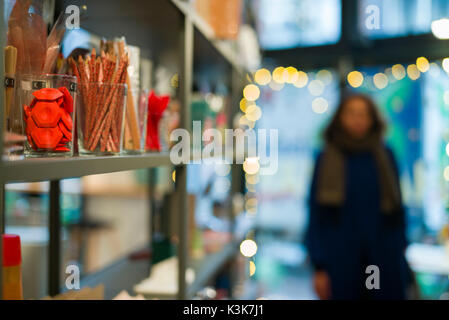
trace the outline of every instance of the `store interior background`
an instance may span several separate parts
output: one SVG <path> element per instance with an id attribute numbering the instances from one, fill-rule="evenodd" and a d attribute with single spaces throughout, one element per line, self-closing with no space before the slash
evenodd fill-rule
<path id="1" fill-rule="evenodd" d="M 304 232 L 307 225 L 307 199 L 315 155 L 321 144 L 320 134 L 336 107 L 343 90 L 367 93 L 374 97 L 389 125 L 387 140 L 400 163 L 401 183 L 408 215 L 408 237 L 412 244 L 407 253 L 410 262 L 415 268 L 422 299 L 438 299 L 449 291 L 448 239 L 442 236 L 448 227 L 449 153 L 449 60 L 443 60 L 449 53 L 449 42 L 435 38 L 431 29 L 432 21 L 449 16 L 449 0 L 250 0 L 244 1 L 245 22 L 255 28 L 262 53 L 261 63 L 255 70 L 266 68 L 281 80 L 261 87 L 261 97 L 257 102 L 263 114 L 254 127 L 258 129 L 277 129 L 279 133 L 279 171 L 273 176 L 248 175 L 241 171 L 241 194 L 232 194 L 231 165 L 190 165 L 188 169 L 188 188 L 192 217 L 190 255 L 201 262 L 201 258 L 219 251 L 230 241 L 231 221 L 226 211 L 240 209 L 236 218 L 251 224 L 251 231 L 246 235 L 258 245 L 257 254 L 249 259 L 238 252 L 231 268 L 226 264 L 202 292 L 202 298 L 229 297 L 248 299 L 316 299 L 312 286 L 312 274 L 303 243 Z M 61 201 L 64 227 L 62 237 L 63 276 L 67 265 L 78 265 L 86 279 L 129 256 L 146 248 L 151 239 L 151 259 L 154 264 L 174 255 L 176 250 L 176 219 L 167 208 L 178 205 L 172 196 L 177 174 L 171 167 L 102 175 L 63 181 Z M 20 234 L 23 244 L 23 269 L 25 298 L 37 299 L 47 296 L 48 200 L 49 183 L 8 184 L 6 195 L 6 233 Z M 195 110 L 208 110 L 198 113 L 198 120 L 211 121 L 218 127 L 223 121 L 215 99 L 226 99 L 229 89 L 227 83 L 208 83 L 206 76 L 195 80 L 196 91 L 192 103 L 192 113 L 195 121 Z M 94 35 L 82 30 L 66 36 L 64 51 L 69 53 L 73 48 L 91 43 Z M 365 24 L 367 17 L 366 8 L 372 4 L 380 8 L 381 28 L 368 29 Z M 161 65 L 153 64 L 154 83 L 167 78 L 173 80 L 174 73 Z M 363 73 L 363 85 L 356 88 L 345 76 L 351 69 Z M 303 84 L 296 86 L 288 82 L 291 75 L 299 70 L 308 74 Z M 159 276 L 176 279 L 175 271 L 168 264 Z M 160 85 L 159 91 L 170 92 L 174 87 Z M 154 191 L 147 188 L 148 179 L 154 179 Z M 134 295 L 133 287 L 122 288 Z M 132 278 L 133 274 L 122 274 L 123 278 Z M 255 82 L 254 75 L 248 75 L 248 79 Z M 380 72 L 387 77 L 375 77 Z M 155 201 L 149 201 L 150 192 Z M 144 279 L 135 279 L 135 285 Z"/>

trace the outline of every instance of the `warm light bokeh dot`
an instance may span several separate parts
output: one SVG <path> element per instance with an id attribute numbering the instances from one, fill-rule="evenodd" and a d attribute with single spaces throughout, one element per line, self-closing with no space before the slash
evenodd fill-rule
<path id="1" fill-rule="evenodd" d="M 444 173 L 444 179 L 449 182 L 449 166 L 445 168 Z"/>
<path id="2" fill-rule="evenodd" d="M 430 64 L 427 58 L 423 57 L 419 57 L 416 62 L 416 65 L 419 71 L 423 73 L 427 72 L 430 68 Z"/>
<path id="3" fill-rule="evenodd" d="M 296 68 L 292 67 L 289 67 L 285 69 L 287 76 L 287 78 L 285 82 L 290 83 L 294 83 L 296 81 L 298 70 Z"/>
<path id="4" fill-rule="evenodd" d="M 259 160 L 258 158 L 247 158 L 244 163 L 243 166 L 244 171 L 248 174 L 253 175 L 258 173 L 260 169 L 260 165 Z"/>
<path id="5" fill-rule="evenodd" d="M 253 185 L 246 183 L 245 185 L 246 187 L 248 192 L 252 192 L 255 193 L 256 191 L 255 185 Z M 245 208 L 248 212 L 248 208 L 246 207 Z M 252 207 L 249 209 L 253 209 Z"/>
<path id="6" fill-rule="evenodd" d="M 258 202 L 257 198 L 250 198 L 252 199 L 248 199 L 247 202 L 247 206 L 250 207 L 257 207 L 258 203 Z"/>
<path id="7" fill-rule="evenodd" d="M 242 112 L 246 112 L 246 111 L 248 107 L 248 106 L 253 105 L 254 105 L 254 102 L 252 101 L 247 101 L 244 97 L 240 102 L 240 108 Z"/>
<path id="8" fill-rule="evenodd" d="M 256 266 L 254 262 L 252 261 L 250 261 L 249 264 L 249 273 L 250 277 L 253 277 L 255 275 L 256 271 Z"/>
<path id="9" fill-rule="evenodd" d="M 249 120 L 246 116 L 247 115 L 244 115 L 240 117 L 239 121 L 239 125 L 242 126 L 246 126 L 251 129 L 253 129 L 255 126 L 255 122 Z"/>
<path id="10" fill-rule="evenodd" d="M 329 105 L 327 100 L 321 97 L 320 98 L 316 98 L 312 103 L 312 108 L 315 113 L 319 114 L 323 114 L 327 112 L 328 110 Z"/>
<path id="11" fill-rule="evenodd" d="M 257 215 L 258 211 L 257 213 L 257 208 L 249 208 L 249 210 L 247 210 L 247 212 L 248 214 L 253 216 Z"/>
<path id="12" fill-rule="evenodd" d="M 250 184 L 254 185 L 258 184 L 260 180 L 258 175 L 251 175 L 247 174 L 246 173 L 245 178 L 248 184 Z"/>
<path id="13" fill-rule="evenodd" d="M 243 92 L 244 98 L 249 101 L 256 101 L 260 96 L 260 91 L 259 87 L 253 84 L 250 84 L 246 86 Z"/>
<path id="14" fill-rule="evenodd" d="M 433 62 L 430 65 L 429 73 L 432 77 L 436 77 L 440 76 L 441 72 L 441 70 L 437 63 Z"/>
<path id="15" fill-rule="evenodd" d="M 321 81 L 326 85 L 328 85 L 333 81 L 333 77 L 331 72 L 325 69 L 323 70 L 321 70 L 317 73 L 316 78 Z"/>
<path id="16" fill-rule="evenodd" d="M 383 73 L 377 73 L 373 78 L 374 85 L 379 89 L 384 89 L 388 84 L 388 77 Z"/>
<path id="17" fill-rule="evenodd" d="M 449 73 L 449 58 L 444 58 L 442 62 L 442 66 L 446 73 Z"/>
<path id="18" fill-rule="evenodd" d="M 241 244 L 240 246 L 240 250 L 243 256 L 250 258 L 256 255 L 258 250 L 258 248 L 256 242 L 252 240 L 244 240 Z"/>
<path id="19" fill-rule="evenodd" d="M 319 96 L 323 94 L 325 87 L 323 82 L 319 80 L 314 80 L 309 83 L 308 89 L 310 93 L 311 94 L 315 96 Z"/>
<path id="20" fill-rule="evenodd" d="M 272 79 L 271 74 L 269 70 L 262 68 L 264 69 L 261 69 L 256 72 L 254 77 L 257 84 L 264 86 L 269 84 L 270 83 Z"/>
<path id="21" fill-rule="evenodd" d="M 358 71 L 353 71 L 348 74 L 347 79 L 348 83 L 353 87 L 356 88 L 361 87 L 364 81 L 364 77 L 363 74 Z"/>
<path id="22" fill-rule="evenodd" d="M 285 69 L 284 67 L 278 67 L 273 71 L 272 80 L 280 84 L 282 84 L 286 82 L 288 77 L 288 73 Z"/>
<path id="23" fill-rule="evenodd" d="M 283 83 L 279 83 L 275 81 L 272 81 L 269 85 L 270 88 L 274 91 L 281 91 L 285 86 L 285 84 Z"/>
<path id="24" fill-rule="evenodd" d="M 420 78 L 420 72 L 415 64 L 412 64 L 407 67 L 407 74 L 410 79 L 414 81 Z"/>
<path id="25" fill-rule="evenodd" d="M 295 87 L 299 88 L 303 88 L 308 84 L 309 78 L 307 74 L 308 73 L 302 72 L 304 71 L 299 71 L 297 75 L 297 78 L 295 82 L 293 83 Z"/>
<path id="26" fill-rule="evenodd" d="M 262 110 L 256 105 L 250 105 L 246 110 L 246 116 L 248 120 L 253 121 L 259 121 L 262 116 Z"/>
<path id="27" fill-rule="evenodd" d="M 392 73 L 395 79 L 400 80 L 404 79 L 406 76 L 406 71 L 404 66 L 400 64 L 397 64 L 392 67 Z"/>

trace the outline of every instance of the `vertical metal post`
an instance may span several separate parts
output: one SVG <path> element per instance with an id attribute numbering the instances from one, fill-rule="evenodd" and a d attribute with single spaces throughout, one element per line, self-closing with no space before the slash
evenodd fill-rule
<path id="1" fill-rule="evenodd" d="M 179 211 L 179 229 L 178 260 L 178 299 L 183 300 L 187 299 L 187 287 L 185 275 L 188 263 L 188 213 L 188 208 L 186 184 L 187 180 L 187 166 L 181 166 L 177 168 L 177 178 L 179 206 L 178 213 Z"/>
<path id="2" fill-rule="evenodd" d="M 342 2 L 342 24 L 341 43 L 348 47 L 352 47 L 356 43 L 360 43 L 363 39 L 360 34 L 360 31 L 358 27 L 358 20 L 359 4 L 358 0 L 346 0 Z"/>
<path id="3" fill-rule="evenodd" d="M 234 68 L 232 68 L 231 75 L 231 107 L 229 111 L 228 127 L 233 128 L 233 122 L 235 115 L 239 112 L 240 108 L 239 103 L 243 95 L 244 77 Z M 243 192 L 242 187 L 242 178 L 244 174 L 242 166 L 235 163 L 235 159 L 234 159 L 231 172 L 231 197 L 233 197 L 237 194 Z M 236 241 L 235 230 L 236 232 L 236 216 L 237 212 L 234 211 L 234 207 L 231 203 L 230 215 L 231 227 L 231 241 Z M 236 283 L 237 276 L 236 267 L 237 258 L 233 257 L 229 263 L 229 274 L 232 284 Z M 229 296 L 233 299 L 235 291 L 234 285 L 231 285 Z"/>
<path id="4" fill-rule="evenodd" d="M 50 201 L 49 224 L 49 242 L 48 259 L 49 263 L 48 284 L 49 295 L 54 296 L 59 294 L 61 288 L 60 284 L 61 274 L 61 228 L 60 205 L 60 180 L 50 181 Z"/>
<path id="5" fill-rule="evenodd" d="M 5 218 L 5 186 L 2 181 L 0 181 L 1 185 L 0 186 L 0 300 L 2 300 L 3 288 L 3 282 L 2 284 L 3 278 L 3 238 L 2 236 L 5 232 L 5 227 L 6 223 Z"/>
<path id="6" fill-rule="evenodd" d="M 157 176 L 157 172 L 156 168 L 151 168 L 149 169 L 148 170 L 148 200 L 149 210 L 148 214 L 149 218 L 148 233 L 149 245 L 151 246 L 153 235 L 154 237 L 154 230 L 155 232 L 154 223 L 154 218 L 156 210 L 155 195 L 155 188 Z"/>
<path id="7" fill-rule="evenodd" d="M 4 171 L 3 160 L 3 144 L 4 125 L 5 109 L 6 107 L 4 103 L 4 88 L 3 84 L 5 72 L 4 67 L 4 49 L 6 42 L 6 31 L 2 28 L 0 32 L 0 46 L 1 50 L 0 57 L 0 77 L 2 85 L 0 87 L 0 158 L 0 173 Z M 5 226 L 5 205 L 4 201 L 5 185 L 5 181 L 1 178 L 2 174 L 0 174 L 0 242 L 0 301 L 2 298 L 3 286 L 2 282 L 3 266 L 3 246 L 2 235 L 4 234 Z M 4 1 L 0 6 L 0 26 L 5 26 L 5 22 L 4 7 L 5 9 Z"/>
<path id="8" fill-rule="evenodd" d="M 233 126 L 233 122 L 235 115 L 239 112 L 240 108 L 239 103 L 243 96 L 244 78 L 235 68 L 232 68 L 231 73 L 231 107 L 229 113 L 228 125 L 231 129 Z M 243 191 L 241 187 L 243 171 L 242 166 L 235 163 L 235 159 L 233 159 L 233 163 L 231 173 L 231 194 L 232 198 L 234 195 Z M 231 215 L 230 219 L 231 221 L 231 229 L 232 239 L 234 239 L 235 225 L 235 212 L 231 209 L 230 213 Z M 234 152 L 235 155 L 235 149 Z"/>
<path id="9" fill-rule="evenodd" d="M 187 184 L 187 168 L 185 164 L 177 168 L 176 180 L 179 203 L 178 205 L 179 223 L 178 268 L 178 299 L 183 300 L 187 299 L 187 288 L 185 276 L 188 262 L 188 215 Z M 182 127 L 190 131 L 191 123 L 190 106 L 193 74 L 194 28 L 189 16 L 185 15 L 181 35 L 181 47 L 182 53 L 180 80 L 181 97 L 181 102 L 182 110 L 181 115 Z"/>
<path id="10" fill-rule="evenodd" d="M 4 15 L 4 11 L 5 5 L 3 1 L 0 7 L 0 26 L 2 26 L 0 33 L 0 46 L 1 50 L 0 57 L 1 57 L 0 62 L 0 75 L 1 79 L 0 94 L 0 150 L 0 156 L 3 156 L 3 150 L 4 146 L 3 144 L 4 138 L 3 140 L 5 121 L 6 111 L 5 100 L 4 79 L 5 75 L 4 64 L 4 49 L 6 45 L 6 30 L 2 27 L 5 26 Z M 0 170 L 3 170 L 3 158 L 0 158 Z M 4 184 L 4 181 L 0 181 L 0 183 Z"/>
<path id="11" fill-rule="evenodd" d="M 339 80 L 339 85 L 340 93 L 343 94 L 346 88 L 346 75 L 349 70 L 353 68 L 354 58 L 357 54 L 357 51 L 360 46 L 367 46 L 367 39 L 362 36 L 358 27 L 358 22 L 359 2 L 356 0 L 347 0 L 342 2 L 342 21 L 340 45 L 344 48 L 344 51 L 349 52 L 348 56 L 340 57 L 338 62 Z"/>
<path id="12" fill-rule="evenodd" d="M 0 234 L 4 234 L 5 233 L 6 223 L 5 203 L 5 184 L 2 183 L 0 186 L 0 208 L 1 212 L 0 217 Z M 0 246 L 0 253 L 2 249 L 2 246 Z M 2 256 L 1 255 L 0 258 L 0 262 L 2 258 Z"/>

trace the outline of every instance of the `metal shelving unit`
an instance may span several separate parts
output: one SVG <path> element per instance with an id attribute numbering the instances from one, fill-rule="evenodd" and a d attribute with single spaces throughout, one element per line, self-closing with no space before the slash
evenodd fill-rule
<path id="1" fill-rule="evenodd" d="M 145 50 L 158 42 L 161 33 L 170 32 L 164 27 L 167 23 L 167 29 L 176 28 L 175 34 L 180 35 L 176 40 L 170 39 L 163 46 L 178 46 L 173 50 L 179 54 L 179 98 L 181 102 L 181 127 L 189 130 L 191 125 L 190 105 L 194 74 L 195 30 L 200 33 L 215 51 L 222 63 L 230 67 L 233 96 L 241 94 L 234 89 L 239 88 L 235 83 L 237 77 L 243 86 L 244 80 L 244 70 L 238 63 L 237 55 L 231 45 L 214 39 L 208 28 L 184 2 L 179 0 L 154 0 L 146 2 L 134 0 L 122 0 L 111 2 L 104 0 L 95 1 L 82 1 L 87 7 L 90 13 L 99 15 L 98 21 L 93 15 L 93 21 L 87 22 L 87 29 L 108 37 L 129 33 L 130 43 L 136 42 Z M 5 185 L 9 183 L 50 181 L 49 236 L 49 295 L 53 296 L 61 291 L 60 274 L 61 270 L 60 261 L 61 230 L 60 211 L 60 180 L 98 174 L 153 168 L 172 165 L 168 154 L 146 154 L 141 156 L 85 157 L 42 159 L 30 159 L 14 162 L 0 161 L 0 234 L 5 233 Z M 178 195 L 177 215 L 179 226 L 178 269 L 178 299 L 184 299 L 194 296 L 196 292 L 222 264 L 224 260 L 228 260 L 237 250 L 234 242 L 218 254 L 205 261 L 202 276 L 189 288 L 186 284 L 185 273 L 188 264 L 187 245 L 188 230 L 187 211 L 187 172 L 186 165 L 177 167 L 176 191 Z M 56 0 L 57 9 L 70 4 L 76 4 L 81 1 L 72 1 Z M 0 47 L 4 48 L 6 41 L 6 32 L 0 32 Z M 0 25 L 5 25 L 4 7 L 0 5 Z M 0 121 L 0 141 L 3 141 L 3 121 Z M 0 272 L 2 264 L 2 246 L 0 246 Z M 169 18 L 160 16 L 159 10 L 163 10 Z M 0 109 L 0 120 L 4 115 L 4 105 Z M 0 101 L 3 102 L 4 91 L 0 89 Z M 0 63 L 0 75 L 4 74 L 3 63 Z M 137 28 L 150 28 L 148 34 Z M 139 22 L 128 20 L 133 17 L 139 18 Z M 3 154 L 3 144 L 0 142 L 0 154 Z M 113 25 L 109 20 L 117 18 Z M 174 27 L 172 21 L 177 22 Z M 0 289 L 2 285 L 0 276 Z M 151 15 L 150 19 L 145 14 Z"/>

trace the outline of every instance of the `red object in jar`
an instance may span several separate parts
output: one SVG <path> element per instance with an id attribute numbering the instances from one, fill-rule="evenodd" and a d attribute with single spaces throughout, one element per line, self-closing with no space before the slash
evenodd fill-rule
<path id="1" fill-rule="evenodd" d="M 37 147 L 41 149 L 55 149 L 59 142 L 63 137 L 63 135 L 59 127 L 54 128 L 37 128 L 31 132 L 31 136 Z"/>
<path id="2" fill-rule="evenodd" d="M 69 113 L 72 113 L 73 111 L 73 99 L 67 88 L 63 87 L 60 87 L 59 90 L 63 95 L 63 106 L 65 110 Z"/>
<path id="3" fill-rule="evenodd" d="M 54 102 L 47 102 L 43 101 L 38 103 L 37 103 L 31 112 L 31 116 L 34 121 L 39 128 L 53 128 L 57 126 L 59 121 L 61 117 L 61 109 L 54 106 Z"/>
<path id="4" fill-rule="evenodd" d="M 67 148 L 66 144 L 72 141 L 72 135 L 73 121 L 70 113 L 73 112 L 73 100 L 67 88 L 63 87 L 58 89 L 46 88 L 39 90 L 33 93 L 34 98 L 29 107 L 24 105 L 24 118 L 26 126 L 26 131 L 29 143 L 34 150 L 43 149 L 51 151 L 65 152 L 71 151 Z"/>
<path id="5" fill-rule="evenodd" d="M 168 106 L 170 100 L 170 96 L 158 96 L 152 91 L 149 96 L 148 109 L 149 109 L 148 116 L 147 134 L 146 149 L 149 151 L 154 151 L 161 152 L 161 147 L 159 133 L 159 128 L 160 122 L 164 112 Z"/>

